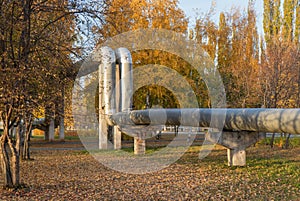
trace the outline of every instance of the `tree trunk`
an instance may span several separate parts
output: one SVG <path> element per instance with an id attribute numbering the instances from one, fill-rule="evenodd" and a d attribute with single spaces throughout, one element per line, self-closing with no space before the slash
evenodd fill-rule
<path id="1" fill-rule="evenodd" d="M 19 155 L 18 150 L 16 147 L 17 144 L 20 143 L 18 136 L 15 144 L 14 141 L 13 143 L 11 136 L 10 129 L 13 125 L 14 124 L 16 119 L 15 119 L 11 121 L 12 112 L 12 108 L 8 108 L 6 114 L 2 115 L 3 127 L 4 129 L 3 134 L 0 138 L 0 158 L 1 166 L 4 178 L 4 182 L 3 187 L 8 188 L 15 188 L 19 186 L 20 182 L 20 176 Z"/>
<path id="2" fill-rule="evenodd" d="M 285 144 L 283 147 L 284 149 L 288 149 L 290 144 L 289 140 L 291 135 L 290 133 L 289 133 L 286 139 Z"/>
<path id="3" fill-rule="evenodd" d="M 49 141 L 49 125 L 47 125 L 44 132 L 44 139 L 45 141 Z"/>
<path id="4" fill-rule="evenodd" d="M 1 166 L 3 174 L 3 180 L 4 182 L 3 187 L 8 188 L 12 188 L 14 187 L 12 178 L 12 174 L 10 165 L 9 154 L 7 151 L 7 141 L 8 129 L 6 128 L 5 127 L 3 135 L 0 138 L 0 152 Z"/>
<path id="5" fill-rule="evenodd" d="M 28 160 L 32 159 L 30 157 L 30 142 L 29 144 L 30 135 L 31 131 L 27 131 L 29 132 L 26 132 L 24 139 L 24 143 L 23 147 L 22 158 L 24 160 Z"/>
<path id="6" fill-rule="evenodd" d="M 45 122 L 44 139 L 45 141 L 49 141 L 50 137 L 49 130 L 51 118 L 49 117 L 52 117 L 51 108 L 52 107 L 46 106 L 45 109 Z"/>
<path id="7" fill-rule="evenodd" d="M 55 135 L 55 122 L 54 117 L 52 120 L 51 118 L 49 129 L 49 142 L 50 142 L 54 141 Z"/>
<path id="8" fill-rule="evenodd" d="M 11 171 L 13 187 L 18 187 L 20 184 L 20 162 L 19 164 L 20 160 L 19 154 L 18 152 L 15 145 L 13 143 L 11 138 L 9 136 L 7 141 L 10 149 L 11 155 L 10 161 L 11 165 Z M 17 141 L 19 140 L 18 138 Z"/>
<path id="9" fill-rule="evenodd" d="M 22 144 L 22 135 L 23 137 L 22 133 L 22 129 L 21 125 L 22 127 L 21 123 L 17 126 L 16 131 L 16 149 L 19 155 L 20 155 L 21 148 Z"/>
<path id="10" fill-rule="evenodd" d="M 22 159 L 25 160 L 30 160 L 30 144 L 29 144 L 31 132 L 32 126 L 32 120 L 30 115 L 29 119 L 25 119 L 25 125 L 24 140 L 22 154 Z"/>
<path id="11" fill-rule="evenodd" d="M 64 104 L 65 98 L 64 100 L 65 93 L 65 89 L 63 85 L 62 89 L 61 94 L 61 99 L 59 109 L 59 139 L 62 141 L 64 141 L 65 135 L 64 116 L 65 114 L 65 102 Z"/>
<path id="12" fill-rule="evenodd" d="M 272 137 L 270 143 L 271 148 L 275 147 L 274 146 L 275 134 L 274 132 L 272 135 Z"/>
<path id="13" fill-rule="evenodd" d="M 27 132 L 26 133 L 24 139 L 24 141 L 22 153 L 22 160 L 30 160 L 30 155 L 29 142 L 29 138 Z"/>
<path id="14" fill-rule="evenodd" d="M 27 141 L 25 138 L 22 152 L 22 160 L 30 160 L 29 145 L 28 139 Z"/>
<path id="15" fill-rule="evenodd" d="M 20 184 L 20 173 L 19 175 L 20 171 L 20 159 L 19 155 L 16 150 L 15 148 L 11 148 L 12 153 L 11 160 L 11 169 L 12 177 L 13 187 L 18 187 Z"/>

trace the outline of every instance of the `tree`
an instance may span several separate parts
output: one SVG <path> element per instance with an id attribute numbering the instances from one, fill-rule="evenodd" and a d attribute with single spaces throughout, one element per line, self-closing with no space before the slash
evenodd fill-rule
<path id="1" fill-rule="evenodd" d="M 264 10 L 264 26 L 265 38 L 263 46 L 265 46 L 261 59 L 262 65 L 261 69 L 262 91 L 264 99 L 264 105 L 267 107 L 297 107 L 297 100 L 299 100 L 299 56 L 298 33 L 297 17 L 299 14 L 297 10 L 299 6 L 299 1 L 289 0 L 285 0 L 283 3 L 283 14 L 280 13 L 280 2 L 274 1 L 273 3 L 266 0 Z M 271 148 L 273 145 L 275 135 L 273 134 L 271 142 Z M 287 141 L 286 145 L 288 145 Z"/>
<path id="2" fill-rule="evenodd" d="M 265 81 L 267 85 L 265 93 L 266 93 L 266 107 L 275 107 L 273 108 L 282 107 L 295 107 L 296 102 L 294 98 L 295 92 L 296 81 L 297 61 L 299 53 L 295 45 L 290 42 L 285 42 L 277 41 L 277 42 L 273 40 L 273 43 L 269 45 L 270 48 L 266 50 L 266 54 L 267 58 L 264 58 L 262 66 L 263 73 Z"/>
<path id="3" fill-rule="evenodd" d="M 103 36 L 103 40 L 99 40 L 99 44 L 105 40 L 118 34 L 129 31 L 146 28 L 161 29 L 166 29 L 181 33 L 186 33 L 188 22 L 183 11 L 178 6 L 178 0 L 160 0 L 156 1 L 136 0 L 131 1 L 109 0 L 105 18 L 105 25 L 99 31 Z M 182 59 L 178 58 L 174 55 L 158 50 L 145 50 L 137 52 L 133 52 L 132 55 L 134 63 L 134 67 L 138 67 L 147 64 L 159 64 L 167 66 L 173 66 L 171 67 L 188 78 L 190 83 L 193 82 L 195 87 L 196 81 L 192 81 L 189 79 L 190 71 L 186 64 Z M 176 103 L 171 92 L 160 86 L 148 86 L 141 89 L 134 94 L 134 104 L 135 108 L 144 108 L 147 94 L 150 94 L 150 105 L 160 105 L 164 107 L 175 107 Z"/>
<path id="4" fill-rule="evenodd" d="M 296 10 L 295 25 L 295 36 L 294 40 L 299 44 L 300 40 L 300 1 L 298 0 L 296 2 Z"/>
<path id="5" fill-rule="evenodd" d="M 4 131 L 0 138 L 0 152 L 1 166 L 4 178 L 4 186 L 9 188 L 18 187 L 20 182 L 19 175 L 20 148 L 21 134 L 25 135 L 27 141 L 31 129 L 34 111 L 43 106 L 53 103 L 59 99 L 51 97 L 57 97 L 57 88 L 53 86 L 64 78 L 68 76 L 68 71 L 72 65 L 70 54 L 76 55 L 76 48 L 72 44 L 76 39 L 76 34 L 80 29 L 80 24 L 75 26 L 74 21 L 80 23 L 84 19 L 101 19 L 103 10 L 92 10 L 98 8 L 102 2 L 89 0 L 85 5 L 80 5 L 73 1 L 48 0 L 44 1 L 32 0 L 0 0 L 0 63 L 1 67 L 0 94 L 0 116 L 3 123 Z M 25 144 L 23 154 L 24 159 L 29 157 L 28 144 Z M 25 126 L 14 136 L 12 131 L 14 127 L 18 127 L 22 125 Z M 75 27 L 78 31 L 73 32 Z"/>
<path id="6" fill-rule="evenodd" d="M 1 26 L 1 69 L 3 78 L 1 81 L 1 108 L 0 113 L 3 123 L 4 131 L 0 139 L 0 149 L 1 165 L 4 176 L 4 182 L 5 186 L 10 187 L 19 186 L 19 147 L 14 144 L 20 144 L 20 136 L 16 136 L 16 143 L 14 141 L 11 130 L 15 125 L 20 123 L 22 114 L 27 110 L 27 102 L 31 95 L 31 90 L 26 88 L 30 86 L 31 79 L 26 79 L 27 72 L 32 70 L 28 64 L 30 57 L 30 17 L 29 11 L 32 5 L 32 1 L 2 1 L 0 13 L 2 14 Z M 4 21 L 4 19 L 9 19 L 8 21 Z"/>
<path id="7" fill-rule="evenodd" d="M 294 36 L 294 26 L 295 18 L 294 20 L 296 8 L 296 0 L 285 0 L 283 4 L 283 9 L 284 13 L 283 20 L 283 36 L 284 36 L 286 40 L 293 40 Z"/>
<path id="8" fill-rule="evenodd" d="M 237 39 L 234 43 L 238 44 L 235 49 L 231 50 L 234 52 L 238 52 L 238 54 L 232 57 L 232 64 L 236 70 L 237 83 L 239 95 L 236 104 L 242 107 L 258 107 L 259 98 L 257 92 L 258 87 L 259 89 L 258 81 L 258 77 L 259 47 L 259 43 L 257 27 L 256 22 L 256 16 L 254 6 L 254 1 L 249 1 L 249 3 L 247 11 L 246 16 L 241 17 L 240 22 L 236 25 L 240 28 L 238 28 Z M 235 70 L 232 71 L 235 72 Z"/>
<path id="9" fill-rule="evenodd" d="M 203 47 L 214 61 L 222 77 L 226 92 L 227 105 L 230 107 L 256 107 L 258 104 L 258 96 L 254 89 L 257 85 L 258 64 L 259 58 L 259 45 L 254 8 L 254 1 L 249 1 L 247 13 L 243 13 L 238 9 L 232 9 L 230 13 L 221 12 L 219 18 L 219 24 L 217 25 L 211 18 L 213 11 L 213 7 L 211 10 L 206 16 L 197 19 L 195 29 L 197 42 L 204 45 Z"/>
<path id="10" fill-rule="evenodd" d="M 298 15 L 297 10 L 299 7 L 299 1 L 289 0 L 285 0 L 283 4 L 283 14 L 281 15 L 279 10 L 280 2 L 273 5 L 270 1 L 265 1 L 265 4 L 270 4 L 272 9 L 269 7 L 265 7 L 264 14 L 264 21 L 265 41 L 266 47 L 262 58 L 264 74 L 266 83 L 269 86 L 266 92 L 271 94 L 268 95 L 267 106 L 270 107 L 283 107 L 285 106 L 294 107 L 295 105 L 291 103 L 287 104 L 287 101 L 291 101 L 292 94 L 296 91 L 294 90 L 296 77 L 298 71 L 297 64 L 299 48 L 297 44 L 297 30 L 299 29 L 297 23 L 298 19 L 297 18 Z M 277 32 L 272 32 L 268 28 L 270 20 L 272 23 L 272 27 L 276 27 Z M 277 20 L 275 22 L 273 13 L 280 13 L 275 15 Z"/>
<path id="11" fill-rule="evenodd" d="M 265 37 L 265 41 L 268 43 L 272 37 L 276 36 L 279 34 L 281 25 L 281 15 L 280 10 L 281 0 L 264 0 L 264 12 L 263 17 L 264 15 L 263 21 L 263 25 Z"/>

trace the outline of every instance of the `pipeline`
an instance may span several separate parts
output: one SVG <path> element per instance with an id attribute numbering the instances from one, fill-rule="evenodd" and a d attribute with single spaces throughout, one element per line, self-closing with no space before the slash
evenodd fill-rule
<path id="1" fill-rule="evenodd" d="M 133 79 L 132 64 L 132 60 L 131 55 L 128 49 L 124 48 L 119 48 L 115 51 L 116 55 L 116 61 L 119 67 L 120 87 L 119 86 L 120 94 L 119 111 L 124 112 L 131 111 L 132 109 L 131 97 L 133 92 Z"/>
<path id="2" fill-rule="evenodd" d="M 300 134 L 300 109 L 267 109 L 263 108 L 243 109 L 215 109 L 193 108 L 188 108 L 184 109 L 157 109 L 137 110 L 129 112 L 123 112 L 114 114 L 110 117 L 115 125 L 176 125 L 198 127 L 211 127 L 211 123 L 214 121 L 214 117 L 224 121 L 218 123 L 224 127 L 222 129 L 226 131 L 254 131 L 259 132 L 282 133 Z M 156 118 L 156 117 L 164 116 L 166 118 Z M 224 116 L 224 118 L 218 118 Z"/>
<path id="3" fill-rule="evenodd" d="M 177 125 L 199 127 L 210 127 L 220 129 L 227 131 L 246 131 L 300 134 L 300 109 L 268 109 L 264 108 L 244 109 L 224 109 L 218 108 L 214 109 L 196 108 L 170 109 L 158 109 L 138 110 L 132 111 L 132 105 L 131 98 L 133 91 L 132 58 L 130 52 L 125 48 L 119 48 L 114 51 L 108 47 L 102 47 L 100 50 L 100 56 L 101 60 L 99 68 L 100 86 L 100 94 L 102 94 L 102 98 L 99 98 L 102 114 L 105 118 L 106 122 L 111 126 L 115 125 L 119 126 L 149 125 L 153 126 L 164 125 Z"/>

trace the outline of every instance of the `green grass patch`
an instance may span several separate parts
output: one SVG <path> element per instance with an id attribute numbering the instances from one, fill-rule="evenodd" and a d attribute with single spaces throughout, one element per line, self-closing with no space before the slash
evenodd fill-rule
<path id="1" fill-rule="evenodd" d="M 289 140 L 291 149 L 292 148 L 295 147 L 299 147 L 300 145 L 300 137 L 296 136 L 298 137 L 293 137 L 293 134 Z M 286 137 L 275 137 L 274 140 L 274 145 L 277 146 L 282 147 L 282 144 L 283 146 L 286 140 Z M 265 145 L 270 145 L 271 141 L 271 137 L 268 137 L 258 142 L 258 144 Z"/>
<path id="2" fill-rule="evenodd" d="M 31 139 L 34 139 L 32 140 L 37 139 L 39 140 L 44 139 L 44 136 L 42 135 L 33 135 L 32 137 L 31 135 Z"/>
<path id="3" fill-rule="evenodd" d="M 65 136 L 65 138 L 63 139 L 68 140 L 79 140 L 81 139 L 77 136 Z M 31 139 L 41 140 L 44 139 L 44 135 L 34 135 L 30 137 L 32 138 Z M 55 140 L 59 140 L 59 136 L 55 135 L 54 138 Z"/>

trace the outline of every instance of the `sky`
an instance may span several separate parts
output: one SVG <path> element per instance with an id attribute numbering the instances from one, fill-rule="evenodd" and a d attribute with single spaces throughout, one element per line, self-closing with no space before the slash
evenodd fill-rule
<path id="1" fill-rule="evenodd" d="M 179 5 L 185 12 L 188 17 L 190 17 L 190 21 L 191 25 L 192 25 L 196 16 L 197 16 L 196 13 L 207 13 L 209 10 L 213 2 L 215 2 L 216 8 L 216 14 L 215 19 L 217 22 L 219 14 L 222 11 L 229 11 L 233 7 L 241 8 L 242 10 L 247 8 L 248 2 L 248 0 L 179 0 Z M 256 0 L 255 7 L 256 13 L 258 18 L 257 18 L 259 30 L 262 26 L 263 0 Z"/>

